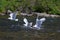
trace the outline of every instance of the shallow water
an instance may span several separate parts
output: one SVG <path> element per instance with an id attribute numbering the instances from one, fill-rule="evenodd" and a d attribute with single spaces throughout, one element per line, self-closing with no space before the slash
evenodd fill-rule
<path id="1" fill-rule="evenodd" d="M 46 21 L 42 24 L 42 28 L 44 29 L 39 30 L 35 30 L 31 29 L 27 30 L 20 27 L 23 27 L 24 22 L 23 21 L 23 16 L 18 16 L 16 17 L 20 20 L 17 22 L 6 19 L 9 17 L 7 16 L 0 16 L 0 39 L 3 40 L 60 40 L 59 36 L 60 38 L 60 33 L 59 35 L 60 31 L 60 18 L 53 18 L 49 17 L 47 18 L 46 16 Z M 35 23 L 36 16 L 29 17 L 25 16 L 29 21 L 29 22 L 33 22 L 33 26 Z M 43 17 L 38 17 L 41 18 Z"/>

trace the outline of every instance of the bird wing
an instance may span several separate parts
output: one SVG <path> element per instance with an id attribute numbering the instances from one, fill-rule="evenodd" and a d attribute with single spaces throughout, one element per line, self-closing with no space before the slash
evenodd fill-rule
<path id="1" fill-rule="evenodd" d="M 9 17 L 10 15 L 10 17 L 13 16 L 13 13 L 10 13 Z"/>
<path id="2" fill-rule="evenodd" d="M 41 18 L 40 20 L 41 24 L 47 19 L 45 18 Z"/>
<path id="3" fill-rule="evenodd" d="M 36 21 L 36 25 L 39 19 L 37 17 Z"/>
<path id="4" fill-rule="evenodd" d="M 37 27 L 38 21 L 39 19 L 37 17 L 36 22 L 36 24 L 32 27 Z"/>
<path id="5" fill-rule="evenodd" d="M 13 13 L 10 13 L 9 17 L 10 16 L 9 20 L 10 19 L 13 19 Z"/>
<path id="6" fill-rule="evenodd" d="M 16 15 L 17 14 L 13 13 L 13 19 L 16 19 Z"/>
<path id="7" fill-rule="evenodd" d="M 41 18 L 40 21 L 44 22 L 46 19 L 47 18 Z"/>
<path id="8" fill-rule="evenodd" d="M 27 24 L 28 24 L 28 20 L 25 18 L 22 20 Z"/>

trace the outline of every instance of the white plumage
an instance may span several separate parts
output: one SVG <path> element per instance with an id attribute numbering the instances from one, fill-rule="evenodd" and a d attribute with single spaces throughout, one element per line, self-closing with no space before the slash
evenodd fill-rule
<path id="1" fill-rule="evenodd" d="M 13 13 L 10 13 L 9 17 L 10 16 L 8 19 L 13 20 Z"/>
<path id="2" fill-rule="evenodd" d="M 44 18 L 38 19 L 37 17 L 36 22 L 36 24 L 32 27 L 38 28 L 36 29 L 40 29 L 42 24 L 46 19 Z"/>
<path id="3" fill-rule="evenodd" d="M 28 25 L 28 21 L 25 17 L 23 20 L 25 22 L 24 26 L 27 26 Z"/>
<path id="4" fill-rule="evenodd" d="M 39 29 L 40 29 L 42 24 L 46 19 L 44 18 L 38 19 L 37 17 L 36 22 L 36 24 L 32 27 L 30 26 L 32 26 L 32 22 L 29 23 L 27 19 L 25 18 L 22 20 L 25 22 L 24 26 L 27 27 Z"/>
<path id="5" fill-rule="evenodd" d="M 24 26 L 27 27 L 31 27 L 32 26 L 32 22 L 29 23 L 27 19 L 25 18 L 22 20 L 25 22 Z"/>
<path id="6" fill-rule="evenodd" d="M 46 19 L 47 18 L 42 18 L 40 19 L 41 23 L 42 24 Z"/>
<path id="7" fill-rule="evenodd" d="M 18 21 L 18 19 L 16 19 L 16 17 L 17 13 L 13 13 L 11 12 L 9 16 L 11 16 L 7 19 Z"/>

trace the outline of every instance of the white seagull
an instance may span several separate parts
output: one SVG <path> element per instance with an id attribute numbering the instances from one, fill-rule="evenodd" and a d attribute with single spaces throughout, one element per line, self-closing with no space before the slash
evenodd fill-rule
<path id="1" fill-rule="evenodd" d="M 42 24 L 46 19 L 44 18 L 38 19 L 37 17 L 36 22 L 36 23 L 33 27 L 37 29 L 40 29 Z"/>
<path id="2" fill-rule="evenodd" d="M 22 20 L 25 22 L 24 26 L 27 27 L 31 27 L 32 26 L 32 22 L 29 23 L 27 19 L 25 18 Z"/>
<path id="3" fill-rule="evenodd" d="M 16 17 L 17 13 L 13 13 L 11 12 L 9 16 L 11 16 L 7 19 L 18 21 L 18 19 L 16 19 Z"/>

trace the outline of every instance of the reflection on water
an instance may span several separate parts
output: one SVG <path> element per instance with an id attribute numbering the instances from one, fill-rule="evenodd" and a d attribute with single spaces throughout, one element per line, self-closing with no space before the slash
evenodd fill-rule
<path id="1" fill-rule="evenodd" d="M 40 30 L 26 29 L 22 28 L 24 23 L 23 21 L 23 17 L 22 16 L 18 16 L 19 21 L 17 22 L 6 19 L 9 17 L 5 16 L 1 16 L 0 19 L 0 39 L 3 40 L 38 40 L 36 39 L 41 40 L 56 40 L 54 39 L 59 40 L 59 34 L 60 30 L 59 32 L 60 28 L 60 24 L 59 26 L 60 22 L 60 18 L 53 18 L 49 17 L 45 19 L 47 20 L 42 24 L 42 28 L 44 28 Z M 25 17 L 30 21 L 28 22 L 33 22 L 33 26 L 35 23 L 35 21 L 36 17 L 32 16 L 34 17 Z M 41 17 L 40 16 L 40 18 L 41 18 Z"/>

